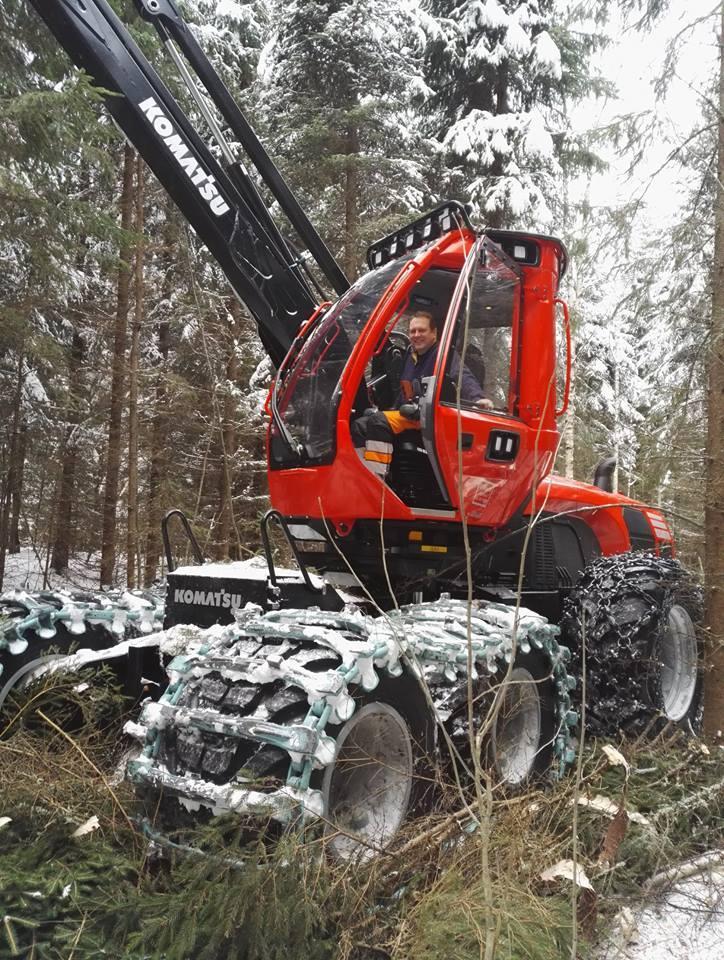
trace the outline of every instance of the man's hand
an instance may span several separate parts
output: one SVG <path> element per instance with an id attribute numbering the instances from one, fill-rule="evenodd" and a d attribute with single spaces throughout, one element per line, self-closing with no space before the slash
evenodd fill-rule
<path id="1" fill-rule="evenodd" d="M 493 403 L 490 399 L 486 398 L 479 398 L 474 404 L 476 408 L 484 410 L 493 410 Z"/>
<path id="2" fill-rule="evenodd" d="M 400 414 L 407 419 L 413 421 L 419 421 L 420 417 L 420 410 L 419 403 L 411 401 L 412 402 L 406 402 L 400 405 L 399 410 Z"/>

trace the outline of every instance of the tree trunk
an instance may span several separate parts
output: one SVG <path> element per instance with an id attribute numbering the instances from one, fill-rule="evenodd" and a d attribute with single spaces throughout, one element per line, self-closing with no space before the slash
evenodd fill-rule
<path id="1" fill-rule="evenodd" d="M 73 545 L 73 511 L 77 462 L 78 458 L 78 435 L 81 418 L 80 401 L 80 387 L 82 376 L 82 368 L 85 356 L 85 342 L 81 333 L 74 328 L 69 367 L 69 392 L 67 418 L 67 424 L 61 449 L 60 478 L 57 491 L 52 552 L 51 569 L 58 574 L 66 574 Z"/>
<path id="2" fill-rule="evenodd" d="M 614 434 L 613 455 L 615 460 L 615 464 L 612 479 L 612 492 L 619 493 L 620 461 L 620 444 L 621 424 L 620 411 L 621 404 L 620 389 L 620 379 L 618 362 L 614 360 L 614 383 L 613 383 L 615 407 L 614 416 Z"/>
<path id="3" fill-rule="evenodd" d="M 43 574 L 42 590 L 48 589 L 49 584 L 49 574 L 58 524 L 58 512 L 52 508 L 58 504 L 62 482 L 63 463 L 60 457 L 57 459 L 53 490 L 49 497 L 49 512 L 47 528 L 47 546 Z"/>
<path id="4" fill-rule="evenodd" d="M 351 281 L 356 277 L 358 272 L 357 249 L 359 214 L 359 184 L 358 171 L 359 139 L 357 127 L 353 124 L 349 124 L 347 131 L 345 149 L 346 157 L 344 195 L 345 201 L 344 254 L 344 271 Z"/>
<path id="5" fill-rule="evenodd" d="M 129 362 L 128 441 L 127 553 L 127 586 L 133 589 L 140 580 L 138 513 L 138 373 L 140 338 L 144 307 L 144 241 L 143 237 L 144 219 L 143 201 L 144 197 L 144 160 L 138 155 L 136 163 L 135 229 L 137 236 L 135 262 L 135 302 Z"/>
<path id="6" fill-rule="evenodd" d="M 8 538 L 8 552 L 12 554 L 20 553 L 20 518 L 23 504 L 22 495 L 25 463 L 27 452 L 28 424 L 22 419 L 19 428 L 17 449 L 15 458 L 16 468 L 13 479 L 13 483 L 10 488 L 11 506 L 10 524 Z"/>
<path id="7" fill-rule="evenodd" d="M 498 65 L 495 86 L 495 107 L 494 112 L 496 116 L 509 114 L 509 68 L 507 60 Z M 508 225 L 508 219 L 511 212 L 505 207 L 499 207 L 494 210 L 486 211 L 486 225 L 490 228 L 500 229 Z M 486 180 L 491 182 L 498 181 L 503 177 L 508 160 L 500 154 L 496 152 L 490 168 L 486 175 Z"/>
<path id="8" fill-rule="evenodd" d="M 170 344 L 170 323 L 163 319 L 158 325 L 158 341 L 159 367 L 156 380 L 154 411 L 151 432 L 150 465 L 149 470 L 147 524 L 144 571 L 144 586 L 149 587 L 155 579 L 161 546 L 160 533 L 161 511 L 161 485 L 164 457 L 164 438 L 166 418 L 165 406 L 167 399 L 166 371 Z"/>
<path id="9" fill-rule="evenodd" d="M 0 588 L 3 583 L 6 554 L 10 545 L 10 522 L 13 497 L 17 487 L 17 483 L 21 468 L 19 461 L 20 437 L 20 425 L 24 376 L 24 356 L 22 351 L 18 356 L 16 386 L 14 396 L 10 442 L 7 471 L 0 497 Z"/>
<path id="10" fill-rule="evenodd" d="M 144 586 L 149 588 L 155 579 L 161 548 L 160 527 L 162 507 L 161 500 L 161 486 L 164 468 L 168 394 L 167 383 L 169 354 L 171 342 L 170 323 L 167 316 L 162 316 L 157 326 L 157 352 L 158 356 L 152 421 L 150 435 L 148 494 L 146 521 L 146 536 L 144 556 Z M 176 244 L 173 221 L 168 213 L 164 236 L 164 246 L 160 259 L 164 279 L 161 298 L 164 305 L 161 309 L 165 310 L 177 278 L 174 266 L 174 252 Z"/>
<path id="11" fill-rule="evenodd" d="M 120 262 L 118 271 L 116 308 L 109 417 L 105 491 L 104 495 L 100 582 L 102 587 L 113 584 L 116 552 L 116 516 L 118 497 L 121 450 L 121 429 L 126 357 L 127 328 L 131 274 L 128 265 L 132 250 L 124 238 L 119 253 Z M 122 182 L 120 202 L 121 218 L 121 228 L 125 231 L 131 231 L 133 212 L 133 178 L 135 155 L 133 148 L 126 144 L 124 151 Z"/>
<path id="12" fill-rule="evenodd" d="M 49 542 L 49 537 L 46 532 L 52 520 L 48 517 L 47 525 L 43 526 L 43 514 L 45 506 L 45 493 L 53 467 L 52 459 L 44 463 L 39 478 L 39 488 L 34 513 L 27 523 L 31 534 L 31 544 L 39 557 L 43 544 Z"/>
<path id="13" fill-rule="evenodd" d="M 219 511 L 218 539 L 220 559 L 238 559 L 240 551 L 233 512 L 233 482 L 232 465 L 237 443 L 236 426 L 234 418 L 235 406 L 232 391 L 227 389 L 222 403 L 220 431 L 221 436 L 218 481 Z M 231 327 L 225 338 L 228 344 L 226 371 L 227 382 L 231 384 L 236 383 L 238 376 L 237 343 L 239 336 L 239 325 L 241 313 L 241 304 L 234 298 L 226 302 L 231 318 Z"/>
<path id="14" fill-rule="evenodd" d="M 706 489 L 705 504 L 705 560 L 707 651 L 708 670 L 705 677 L 705 699 L 704 722 L 706 734 L 721 741 L 724 730 L 724 46 L 724 4 L 722 4 L 719 44 L 720 56 L 718 128 L 718 155 L 715 208 L 715 232 L 712 286 L 712 308 L 710 346 L 708 360 Z"/>

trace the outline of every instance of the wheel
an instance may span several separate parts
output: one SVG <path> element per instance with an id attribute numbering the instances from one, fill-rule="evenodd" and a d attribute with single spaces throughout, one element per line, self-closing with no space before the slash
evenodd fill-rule
<path id="1" fill-rule="evenodd" d="M 480 676 L 474 688 L 476 731 L 485 730 L 492 710 L 496 710 L 495 717 L 483 740 L 481 761 L 492 774 L 494 785 L 515 793 L 535 780 L 552 774 L 556 740 L 560 719 L 557 714 L 556 681 L 552 674 L 550 661 L 537 649 L 524 650 L 518 649 L 512 669 L 508 675 L 504 662 L 492 676 Z M 456 706 L 446 726 L 461 755 L 469 761 L 469 753 L 467 690 L 464 684 L 459 689 Z"/>
<path id="2" fill-rule="evenodd" d="M 333 760 L 324 767 L 313 771 L 309 788 L 321 791 L 323 799 L 322 821 L 326 847 L 332 858 L 363 861 L 388 846 L 402 825 L 423 803 L 430 780 L 423 774 L 434 743 L 434 726 L 417 681 L 405 674 L 399 677 L 382 676 L 377 687 L 368 693 L 353 685 L 349 688 L 356 707 L 345 723 L 327 725 L 325 732 L 335 743 Z M 165 727 L 160 759 L 174 775 L 190 775 L 221 785 L 253 778 L 256 791 L 274 791 L 284 784 L 290 769 L 290 756 L 286 751 L 269 744 L 181 724 Z M 213 710 L 221 717 L 254 717 L 279 725 L 301 724 L 310 709 L 305 691 L 294 685 L 251 683 L 243 679 L 230 679 L 215 671 L 187 684 L 178 700 L 178 708 Z M 262 660 L 272 654 L 316 674 L 337 669 L 340 659 L 328 649 L 304 641 L 283 645 L 268 643 L 261 639 L 244 641 L 244 655 Z"/>
<path id="3" fill-rule="evenodd" d="M 80 649 L 98 651 L 113 647 L 123 639 L 130 639 L 151 631 L 154 620 L 158 620 L 157 612 L 147 603 L 139 621 L 138 610 L 129 612 L 128 602 L 113 602 L 121 599 L 119 594 L 103 594 L 93 595 L 82 593 L 63 594 L 43 591 L 39 595 L 7 594 L 0 598 L 0 710 L 11 693 L 37 678 L 50 662 L 60 660 Z M 157 684 L 162 678 L 156 651 L 140 646 L 104 661 L 115 673 L 126 697 L 136 698 L 147 695 L 148 689 L 143 677 Z M 61 610 L 70 614 L 69 619 L 54 619 Z M 148 623 L 144 619 L 146 611 L 150 611 Z M 145 600 L 151 599 L 150 595 L 142 594 Z"/>
<path id="4" fill-rule="evenodd" d="M 113 641 L 107 630 L 98 625 L 87 625 L 82 636 L 72 633 L 66 624 L 59 621 L 51 628 L 49 620 L 36 629 L 18 632 L 17 625 L 31 614 L 32 608 L 22 597 L 15 599 L 7 595 L 0 602 L 0 635 L 5 641 L 4 650 L 0 645 L 0 711 L 12 691 L 19 688 L 31 678 L 34 672 L 53 660 L 61 659 L 75 647 L 82 646 L 98 649 L 110 646 Z M 45 604 L 48 610 L 59 609 L 63 606 L 62 598 L 50 593 L 41 593 L 34 600 Z"/>
<path id="5" fill-rule="evenodd" d="M 326 849 L 336 859 L 363 862 L 388 846 L 406 820 L 427 806 L 432 790 L 429 772 L 434 744 L 434 723 L 417 681 L 404 673 L 400 678 L 384 678 L 372 694 L 359 694 L 360 705 L 349 720 L 334 733 L 336 744 L 334 761 L 324 770 L 321 783 L 325 812 Z"/>
<path id="6" fill-rule="evenodd" d="M 576 718 L 570 708 L 570 678 L 565 667 L 569 653 L 557 644 L 557 629 L 534 612 L 495 603 L 478 603 L 470 612 L 463 602 L 444 599 L 408 606 L 387 618 L 374 619 L 358 612 L 332 613 L 316 609 L 271 611 L 262 615 L 250 609 L 231 626 L 194 635 L 187 650 L 169 663 L 170 684 L 159 701 L 145 706 L 138 723 L 128 724 L 126 730 L 144 745 L 141 756 L 129 766 L 129 776 L 153 803 L 161 791 L 190 811 L 205 809 L 283 825 L 308 825 L 334 858 L 350 861 L 366 860 L 390 845 L 406 820 L 428 806 L 435 796 L 436 726 L 445 723 L 452 738 L 467 744 L 467 643 L 471 642 L 479 684 L 481 725 L 485 697 L 489 708 L 499 681 L 506 680 L 491 738 L 491 758 L 501 778 L 515 787 L 553 763 L 560 777 L 573 758 L 569 728 Z M 516 622 L 519 641 L 512 677 L 504 675 Z"/>
<path id="7" fill-rule="evenodd" d="M 675 603 L 669 608 L 663 630 L 660 636 L 657 659 L 661 664 L 660 685 L 660 695 L 663 712 L 666 717 L 677 724 L 692 718 L 692 709 L 696 706 L 699 682 L 699 660 L 696 627 L 687 608 L 679 603 Z"/>
<path id="8" fill-rule="evenodd" d="M 552 760 L 556 725 L 553 680 L 549 667 L 540 653 L 532 651 L 528 654 L 520 653 L 516 658 L 515 664 L 507 679 L 504 674 L 499 680 L 504 684 L 497 714 L 490 733 L 487 751 L 488 761 L 502 784 L 513 791 L 519 789 L 536 777 L 549 771 Z"/>
<path id="9" fill-rule="evenodd" d="M 657 732 L 668 725 L 694 732 L 700 721 L 702 685 L 700 640 L 697 629 L 702 617 L 701 590 L 677 561 L 650 555 L 629 554 L 598 559 L 588 568 L 566 602 L 562 622 L 563 633 L 574 654 L 574 668 L 581 677 L 585 650 L 586 690 L 586 723 L 588 731 L 596 735 L 614 735 L 620 730 L 633 736 L 647 729 Z"/>

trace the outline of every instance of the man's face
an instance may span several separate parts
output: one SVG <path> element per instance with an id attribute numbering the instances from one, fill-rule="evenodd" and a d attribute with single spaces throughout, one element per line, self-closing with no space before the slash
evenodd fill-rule
<path id="1" fill-rule="evenodd" d="M 415 316 L 411 318 L 409 326 L 409 337 L 413 350 L 419 355 L 425 354 L 436 342 L 437 335 L 435 329 L 431 327 L 429 319 L 425 317 L 419 317 Z"/>

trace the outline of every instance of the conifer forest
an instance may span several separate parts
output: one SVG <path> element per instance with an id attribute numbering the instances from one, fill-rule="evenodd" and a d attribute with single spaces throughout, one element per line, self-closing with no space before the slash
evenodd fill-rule
<path id="1" fill-rule="evenodd" d="M 584 191 L 570 192 L 574 178 L 602 169 L 608 141 L 630 151 L 632 165 L 656 134 L 653 117 L 629 117 L 607 130 L 575 129 L 570 115 L 583 98 L 614 96 L 613 83 L 594 69 L 594 53 L 609 40 L 603 20 L 608 4 L 574 6 L 465 3 L 192 3 L 184 7 L 207 53 L 249 116 L 313 222 L 351 278 L 363 271 L 366 245 L 449 197 L 472 204 L 474 223 L 555 233 L 568 245 L 572 267 L 567 286 L 576 344 L 574 396 L 557 470 L 587 480 L 601 456 L 618 456 L 617 489 L 667 509 L 684 558 L 703 563 L 707 439 L 706 390 L 710 339 L 715 187 L 714 83 L 701 97 L 703 116 L 691 118 L 690 142 L 676 147 L 674 162 L 684 184 L 678 221 L 659 236 L 637 232 L 636 210 L 588 206 Z M 70 560 L 101 556 L 100 584 L 151 584 L 160 573 L 159 515 L 175 505 L 196 519 L 205 551 L 220 560 L 257 552 L 256 521 L 266 502 L 262 407 L 271 374 L 248 316 L 229 294 L 217 268 L 103 111 L 98 95 L 26 4 L 9 1 L 2 9 L 3 239 L 2 322 L 2 525 L 0 567 L 23 546 L 37 554 L 48 582 L 67 573 Z M 149 31 L 128 3 L 126 13 L 142 46 Z"/>
<path id="2" fill-rule="evenodd" d="M 567 778 L 538 795 L 497 793 L 475 757 L 473 789 L 446 768 L 436 806 L 403 830 L 396 850 L 358 868 L 327 862 L 296 835 L 254 837 L 230 815 L 177 825 L 170 862 L 147 852 L 159 838 L 138 828 L 134 790 L 115 778 L 121 728 L 132 710 L 103 674 L 92 702 L 83 702 L 77 680 L 54 674 L 0 708 L 0 957 L 129 957 L 365 960 L 619 957 L 591 945 L 644 886 L 671 866 L 721 849 L 724 802 L 724 60 L 724 4 L 639 0 L 182 0 L 184 18 L 346 276 L 354 281 L 367 270 L 367 247 L 449 199 L 466 204 L 473 225 L 561 238 L 570 258 L 560 293 L 570 308 L 572 379 L 554 469 L 559 476 L 591 483 L 599 462 L 612 457 L 610 488 L 665 515 L 678 556 L 702 591 L 704 717 L 693 740 L 639 729 L 633 742 L 583 742 Z M 90 75 L 76 68 L 28 0 L 1 0 L 0 25 L 0 592 L 159 590 L 167 572 L 160 521 L 174 507 L 188 516 L 204 556 L 214 562 L 247 560 L 264 554 L 259 520 L 269 508 L 265 403 L 275 371 L 249 310 L 233 293 L 221 267 L 115 123 Z M 134 0 L 108 0 L 184 110 L 207 135 L 203 117 Z M 618 42 L 651 64 L 646 106 L 628 100 L 627 77 L 606 70 Z M 284 216 L 263 182 L 256 187 L 285 232 Z M 708 64 L 696 86 L 681 80 L 696 61 Z M 687 115 L 671 97 L 677 83 L 687 88 Z M 293 560 L 280 537 L 274 548 L 282 565 Z M 565 339 L 560 328 L 557 369 L 565 371 Z"/>

